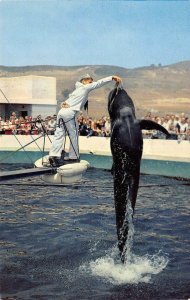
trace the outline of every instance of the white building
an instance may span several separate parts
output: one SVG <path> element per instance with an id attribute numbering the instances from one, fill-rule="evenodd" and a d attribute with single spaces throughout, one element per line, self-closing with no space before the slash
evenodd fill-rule
<path id="1" fill-rule="evenodd" d="M 17 114 L 17 116 L 26 116 L 26 115 L 34 117 L 41 115 L 42 117 L 51 116 L 56 113 L 57 102 L 56 99 L 56 78 L 52 77 L 39 76 L 29 75 L 30 76 L 25 76 L 6 78 L 0 78 L 0 116 L 4 118 L 9 117 L 14 110 Z"/>

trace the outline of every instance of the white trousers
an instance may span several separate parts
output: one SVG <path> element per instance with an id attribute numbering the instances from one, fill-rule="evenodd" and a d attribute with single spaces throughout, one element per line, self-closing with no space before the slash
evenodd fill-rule
<path id="1" fill-rule="evenodd" d="M 52 143 L 52 147 L 49 153 L 49 156 L 61 157 L 61 153 L 63 149 L 63 144 L 65 140 L 67 133 L 69 136 L 70 144 L 69 153 L 69 157 L 70 159 L 74 159 L 79 158 L 78 136 L 78 123 L 76 117 L 76 112 L 69 108 L 63 108 L 58 112 L 57 121 L 57 126 L 54 134 L 54 138 Z M 66 131 L 64 127 L 61 120 L 59 119 L 63 119 L 65 125 L 67 130 Z M 58 126 L 60 123 L 60 127 Z"/>

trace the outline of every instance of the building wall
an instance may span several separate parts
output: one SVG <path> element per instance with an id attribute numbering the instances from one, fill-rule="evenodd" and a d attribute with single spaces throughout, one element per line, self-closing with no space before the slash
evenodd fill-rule
<path id="1" fill-rule="evenodd" d="M 56 105 L 56 78 L 52 77 L 38 76 L 28 75 L 30 76 L 24 76 L 8 78 L 0 78 L 0 87 L 3 92 L 9 101 L 13 104 L 43 104 Z M 0 103 L 7 103 L 7 101 L 1 92 L 0 95 Z"/>
<path id="2" fill-rule="evenodd" d="M 43 119 L 44 118 L 48 116 L 54 116 L 52 115 L 56 114 L 56 109 L 57 105 L 32 105 L 32 110 L 31 114 L 34 118 L 40 115 L 41 115 Z"/>
<path id="3" fill-rule="evenodd" d="M 32 99 L 36 101 L 39 100 L 40 102 L 40 104 L 48 104 L 53 105 L 57 104 L 56 97 L 56 78 L 50 77 L 46 77 L 34 76 L 32 80 Z M 35 101 L 35 104 L 38 104 L 38 102 L 36 103 Z"/>
<path id="4" fill-rule="evenodd" d="M 24 103 L 28 104 L 31 102 L 32 98 L 32 78 L 29 76 L 23 76 L 19 77 L 5 78 L 0 78 L 0 87 L 3 92 L 10 103 Z M 4 96 L 0 92 L 0 102 L 3 103 L 7 103 L 7 101 Z"/>
<path id="5" fill-rule="evenodd" d="M 0 116 L 4 117 L 10 117 L 11 111 L 16 111 L 19 117 L 24 113 L 30 116 L 35 117 L 41 114 L 43 118 L 44 117 L 55 114 L 56 112 L 57 101 L 56 98 L 56 78 L 52 77 L 38 76 L 31 75 L 27 76 L 24 76 L 8 78 L 0 78 L 0 88 L 3 92 L 0 92 Z"/>

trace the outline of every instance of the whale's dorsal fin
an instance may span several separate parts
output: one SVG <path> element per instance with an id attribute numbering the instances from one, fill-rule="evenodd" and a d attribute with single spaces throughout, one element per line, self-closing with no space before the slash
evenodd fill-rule
<path id="1" fill-rule="evenodd" d="M 170 135 L 169 133 L 164 127 L 157 123 L 153 121 L 149 120 L 146 120 L 142 119 L 144 120 L 139 120 L 138 119 L 141 130 L 145 129 L 146 130 L 158 130 L 162 132 L 166 135 L 168 135 L 166 136 Z"/>

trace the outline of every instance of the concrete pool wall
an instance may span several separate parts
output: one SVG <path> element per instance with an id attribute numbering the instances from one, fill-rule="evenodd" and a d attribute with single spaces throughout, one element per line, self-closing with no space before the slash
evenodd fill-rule
<path id="1" fill-rule="evenodd" d="M 188 141 L 165 140 L 159 139 L 144 139 L 143 156 L 141 167 L 141 172 L 148 174 L 155 174 L 190 178 L 190 142 Z M 0 135 L 0 163 L 30 163 L 41 157 L 43 146 L 43 137 L 39 138 L 36 143 L 32 141 L 38 137 L 37 135 L 32 136 L 16 135 L 17 139 L 12 135 Z M 81 157 L 89 161 L 93 167 L 108 169 L 111 168 L 112 161 L 110 147 L 110 138 L 100 137 L 88 137 L 79 136 L 79 144 Z M 46 137 L 45 150 L 45 154 L 47 154 L 51 146 L 50 140 Z M 24 148 L 27 154 L 22 150 L 14 153 L 11 152 L 17 151 L 21 146 L 29 143 L 33 142 Z M 69 142 L 67 137 L 66 148 L 68 150 Z M 54 136 L 50 136 L 51 141 Z"/>

